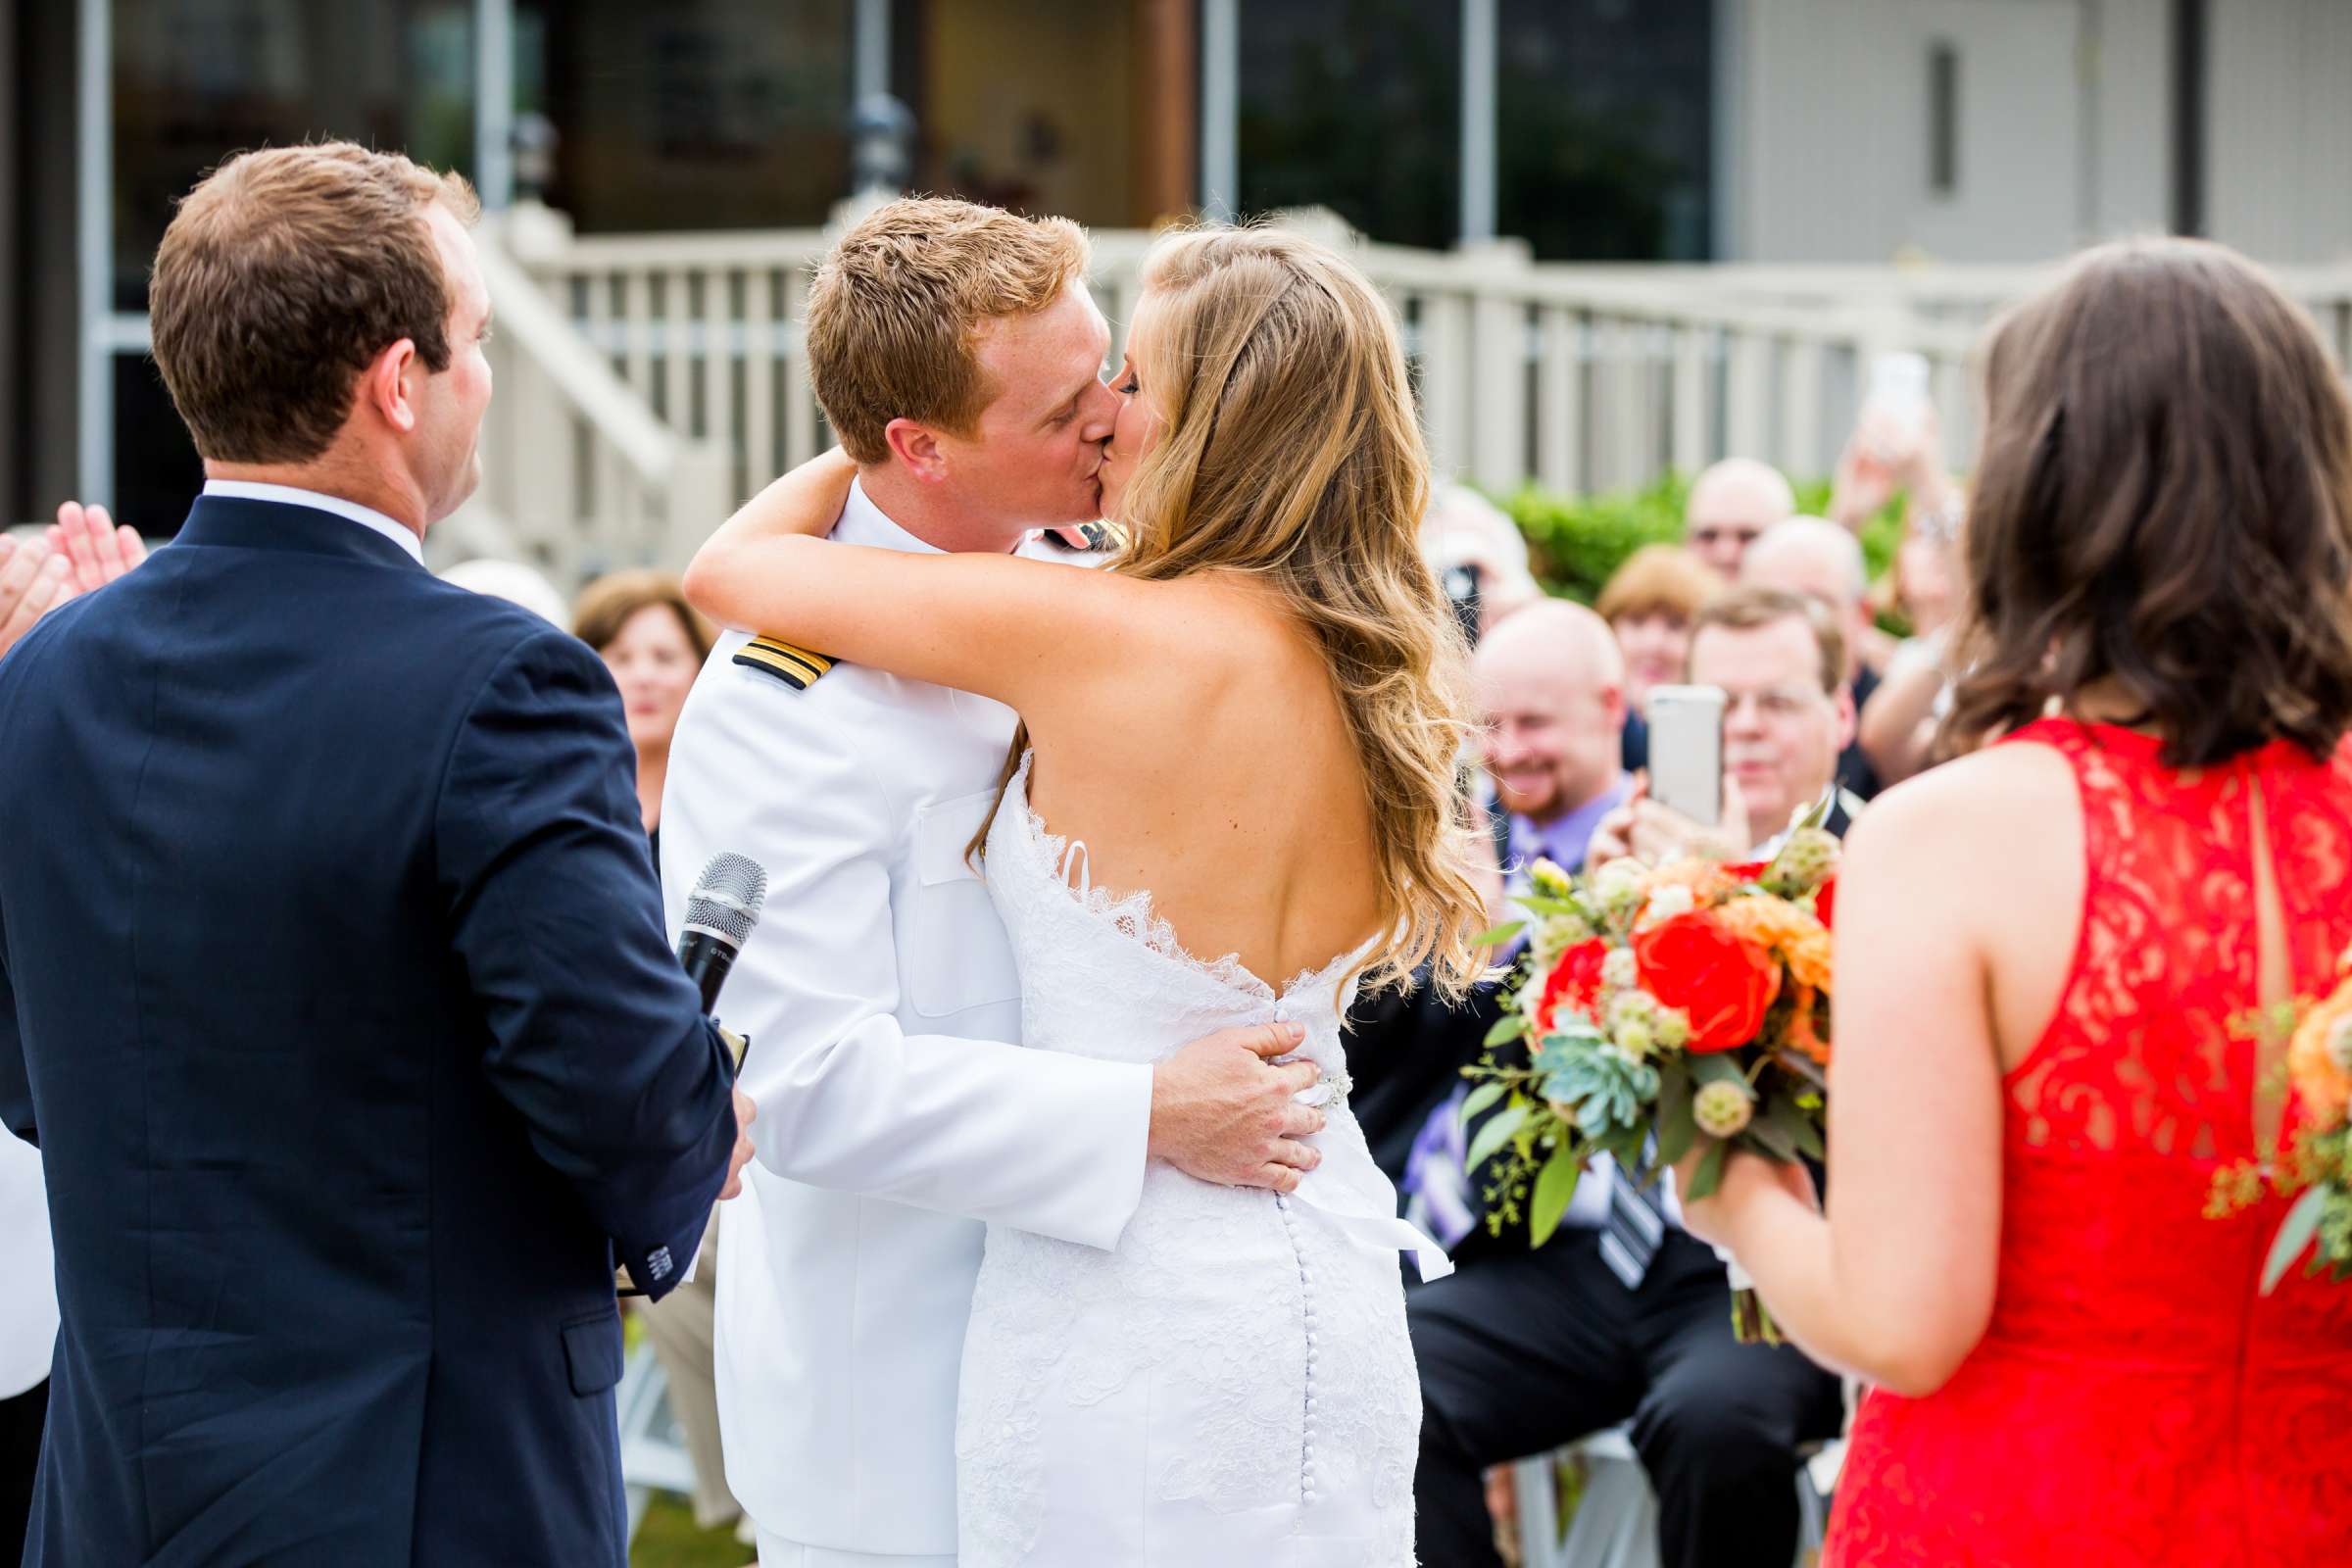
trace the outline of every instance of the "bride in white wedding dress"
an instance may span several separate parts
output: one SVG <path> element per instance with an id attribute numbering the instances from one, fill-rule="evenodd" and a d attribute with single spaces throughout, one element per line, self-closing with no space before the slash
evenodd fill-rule
<path id="1" fill-rule="evenodd" d="M 1214 1187 L 1154 1163 L 1127 1230 L 1108 1251 L 992 1226 L 965 1341 L 956 1438 L 959 1562 L 969 1568 L 1015 1564 L 1393 1568 L 1413 1563 L 1411 1488 L 1421 1403 L 1403 1319 L 1399 1251 L 1442 1273 L 1443 1254 L 1402 1221 L 1347 1104 L 1340 1018 L 1358 984 L 1397 984 L 1418 969 L 1451 992 L 1475 977 L 1483 913 L 1453 764 L 1464 733 L 1460 642 L 1448 606 L 1415 547 L 1428 469 L 1395 326 L 1381 298 L 1349 264 L 1311 243 L 1268 231 L 1209 229 L 1167 235 L 1152 249 L 1118 388 L 1125 401 L 1100 467 L 1104 511 L 1128 541 L 1107 571 L 988 555 L 907 555 L 824 543 L 854 471 L 838 453 L 802 466 L 746 507 L 696 558 L 689 592 L 714 617 L 851 661 L 1007 702 L 1026 725 L 984 844 L 986 883 L 1015 946 L 1027 1047 L 1150 1062 L 1221 1026 L 1283 1019 L 1302 1024 L 1328 1120 L 1287 1192 Z"/>

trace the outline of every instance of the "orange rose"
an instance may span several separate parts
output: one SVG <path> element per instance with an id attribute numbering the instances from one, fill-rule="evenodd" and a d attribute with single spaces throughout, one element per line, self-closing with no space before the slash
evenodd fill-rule
<path id="1" fill-rule="evenodd" d="M 2288 1075 L 2311 1123 L 2324 1129 L 2341 1124 L 2352 1105 L 2352 1061 L 2338 1035 L 2352 1035 L 2352 981 L 2348 981 L 2306 1013 L 2291 1039 L 2288 1054 Z"/>
<path id="2" fill-rule="evenodd" d="M 1817 931 L 1806 935 L 1785 949 L 1784 953 L 1792 978 L 1806 988 L 1826 991 L 1832 989 L 1832 962 L 1833 943 L 1828 931 Z"/>
<path id="3" fill-rule="evenodd" d="M 1750 896 L 1731 900 L 1714 911 L 1715 917 L 1733 934 L 1773 951 L 1788 963 L 1792 978 L 1804 986 L 1827 989 L 1831 979 L 1831 940 L 1828 932 L 1816 915 L 1799 906 L 1773 896 Z"/>
<path id="4" fill-rule="evenodd" d="M 1650 891 L 1669 886 L 1690 887 L 1695 904 L 1703 906 L 1727 892 L 1735 883 L 1721 863 L 1692 857 L 1651 869 L 1646 878 L 1646 886 Z"/>
<path id="5" fill-rule="evenodd" d="M 1816 989 L 1809 985 L 1801 985 L 1793 994 L 1793 1006 L 1788 1025 L 1788 1046 L 1825 1067 L 1830 1059 L 1830 1043 L 1818 1031 Z"/>
<path id="6" fill-rule="evenodd" d="M 1707 914 L 1693 912 L 1674 916 L 1635 935 L 1632 945 L 1639 961 L 1642 987 L 1665 1006 L 1682 1009 L 1690 1024 L 1689 1052 L 1699 1054 L 1729 1050 L 1754 1041 L 1781 984 L 1781 968 L 1764 949 L 1727 930 Z"/>

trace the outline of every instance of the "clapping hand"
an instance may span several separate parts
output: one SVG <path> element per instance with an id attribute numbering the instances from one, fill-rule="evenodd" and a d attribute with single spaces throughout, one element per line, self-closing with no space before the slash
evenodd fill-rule
<path id="1" fill-rule="evenodd" d="M 0 533 L 0 655 L 5 655 L 46 612 L 74 596 L 71 562 L 40 539 L 22 540 Z"/>
<path id="2" fill-rule="evenodd" d="M 144 562 L 147 553 L 143 539 L 133 527 L 115 525 L 105 508 L 68 501 L 59 506 L 56 522 L 45 531 L 48 548 L 68 561 L 73 578 L 70 594 L 91 592 L 122 577 Z"/>

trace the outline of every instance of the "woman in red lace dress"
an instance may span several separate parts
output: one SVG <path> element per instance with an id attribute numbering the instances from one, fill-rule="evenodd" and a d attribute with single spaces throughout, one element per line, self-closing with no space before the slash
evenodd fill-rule
<path id="1" fill-rule="evenodd" d="M 2269 1004 L 2328 991 L 2352 925 L 2352 434 L 2344 392 L 2310 323 L 2258 270 L 2217 246 L 2161 240 L 2099 249 L 1995 329 L 1986 359 L 1987 425 L 1967 533 L 1973 646 L 1954 699 L 1954 733 L 2005 738 L 1889 792 L 1852 830 L 1838 901 L 1838 1009 L 1826 1219 L 1800 1172 L 1735 1155 L 1718 1196 L 1686 1207 L 1690 1228 L 1733 1249 L 1785 1327 L 1812 1355 L 1873 1383 L 1854 1431 L 1833 1520 L 1829 1564 L 2256 1567 L 2336 1560 L 2352 1536 L 2352 1287 L 2293 1272 L 2267 1298 L 2257 1280 L 2284 1203 L 2205 1218 L 2216 1172 L 2274 1152 L 2296 1115 Z"/>

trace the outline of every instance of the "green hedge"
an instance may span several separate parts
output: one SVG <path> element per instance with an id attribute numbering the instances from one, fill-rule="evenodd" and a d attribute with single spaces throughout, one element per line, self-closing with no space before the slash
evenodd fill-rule
<path id="1" fill-rule="evenodd" d="M 1621 562 L 1644 544 L 1680 542 L 1689 480 L 1672 473 L 1643 489 L 1589 496 L 1565 496 L 1530 487 L 1498 500 L 1529 541 L 1532 571 L 1546 590 L 1590 605 Z M 1900 501 L 1891 504 L 1863 530 L 1862 541 L 1874 581 L 1888 569 L 1900 533 Z M 1827 480 L 1795 485 L 1799 513 L 1820 514 L 1827 510 L 1831 486 Z"/>

